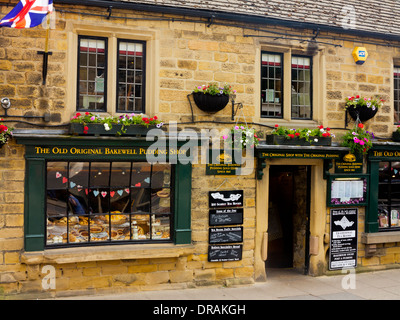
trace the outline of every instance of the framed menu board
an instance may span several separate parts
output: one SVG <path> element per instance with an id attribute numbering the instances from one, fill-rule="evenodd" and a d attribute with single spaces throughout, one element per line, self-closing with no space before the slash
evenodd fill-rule
<path id="1" fill-rule="evenodd" d="M 367 194 L 369 178 L 368 175 L 360 175 L 356 177 L 348 175 L 333 175 L 329 177 L 328 181 L 327 196 L 327 206 L 331 207 L 342 206 L 366 206 L 368 197 Z"/>

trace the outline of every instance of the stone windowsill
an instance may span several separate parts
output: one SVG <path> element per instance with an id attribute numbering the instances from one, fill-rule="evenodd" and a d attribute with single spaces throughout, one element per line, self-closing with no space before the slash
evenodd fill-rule
<path id="1" fill-rule="evenodd" d="M 21 262 L 25 264 L 58 264 L 75 263 L 95 261 L 117 260 L 126 259 L 138 259 L 161 258 L 165 258 L 178 257 L 188 255 L 194 253 L 194 246 L 188 244 L 184 245 L 164 244 L 148 244 L 144 245 L 121 245 L 86 247 L 51 249 L 38 252 L 24 252 L 21 258 Z"/>
<path id="2" fill-rule="evenodd" d="M 368 245 L 373 244 L 391 243 L 400 242 L 400 231 L 394 231 L 392 232 L 387 232 L 367 233 L 363 233 L 361 236 L 361 242 Z"/>

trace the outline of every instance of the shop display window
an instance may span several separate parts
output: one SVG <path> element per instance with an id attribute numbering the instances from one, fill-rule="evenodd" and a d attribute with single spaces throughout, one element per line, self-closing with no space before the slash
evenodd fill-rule
<path id="1" fill-rule="evenodd" d="M 89 245 L 99 243 L 171 241 L 171 226 L 173 222 L 173 208 L 172 204 L 173 186 L 171 181 L 173 166 L 166 164 L 158 164 L 152 165 L 146 162 L 74 162 L 48 161 L 47 165 L 46 228 L 46 247 L 56 247 L 68 245 Z"/>
<path id="2" fill-rule="evenodd" d="M 395 161 L 391 162 L 379 162 L 379 174 L 378 209 L 378 225 L 380 230 L 389 229 L 400 229 L 400 162 Z"/>

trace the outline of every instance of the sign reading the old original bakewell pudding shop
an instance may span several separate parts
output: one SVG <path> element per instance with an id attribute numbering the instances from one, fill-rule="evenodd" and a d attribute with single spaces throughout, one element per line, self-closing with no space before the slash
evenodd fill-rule
<path id="1" fill-rule="evenodd" d="M 243 206 L 243 190 L 232 190 L 230 191 L 210 191 L 209 194 L 209 207 L 212 208 L 236 207 L 240 207 Z"/>
<path id="2" fill-rule="evenodd" d="M 357 267 L 357 251 L 358 243 L 357 239 L 358 227 L 358 208 L 338 208 L 336 209 L 331 209 L 331 216 L 330 221 L 331 221 L 330 244 L 329 267 L 330 270 L 353 268 Z"/>

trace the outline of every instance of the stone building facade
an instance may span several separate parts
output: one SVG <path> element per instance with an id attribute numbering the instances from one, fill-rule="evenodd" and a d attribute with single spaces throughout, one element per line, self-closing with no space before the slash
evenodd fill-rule
<path id="1" fill-rule="evenodd" d="M 92 6 L 83 6 L 69 0 L 55 4 L 55 23 L 50 30 L 47 78 L 43 85 L 43 55 L 38 54 L 46 45 L 46 30 L 41 27 L 25 30 L 0 28 L 0 98 L 9 97 L 11 104 L 3 123 L 15 127 L 14 138 L 0 149 L 0 296 L 9 297 L 16 295 L 41 297 L 136 290 L 170 289 L 219 284 L 232 285 L 268 281 L 268 256 L 274 249 L 267 236 L 275 231 L 268 227 L 273 208 L 272 189 L 284 186 L 270 184 L 276 168 L 293 178 L 292 183 L 310 188 L 293 188 L 293 198 L 300 208 L 290 208 L 296 213 L 292 223 L 292 266 L 309 275 L 329 274 L 329 260 L 330 208 L 327 204 L 327 173 L 334 174 L 334 168 L 326 169 L 327 158 L 306 159 L 260 156 L 255 150 L 254 169 L 242 175 L 207 175 L 205 163 L 199 163 L 177 169 L 190 176 L 177 175 L 176 189 L 180 183 L 190 190 L 180 190 L 176 197 L 191 206 L 178 217 L 185 217 L 188 237 L 183 241 L 50 248 L 42 245 L 42 250 L 28 249 L 31 239 L 39 235 L 28 230 L 35 220 L 45 215 L 30 216 L 36 210 L 45 210 L 45 205 L 33 208 L 36 173 L 44 168 L 35 164 L 62 161 L 74 161 L 72 156 L 66 159 L 38 153 L 38 147 L 95 145 L 102 148 L 109 144 L 119 149 L 130 143 L 120 138 L 87 139 L 70 137 L 67 130 L 69 121 L 79 110 L 77 105 L 79 66 L 78 47 L 82 38 L 106 38 L 107 79 L 104 86 L 106 106 L 101 115 L 117 115 L 117 49 L 121 39 L 145 43 L 144 97 L 146 115 L 156 116 L 166 124 L 175 121 L 180 129 L 189 129 L 198 132 L 202 129 L 231 129 L 239 120 L 266 134 L 276 125 L 295 127 L 329 127 L 336 135 L 334 142 L 340 142 L 340 136 L 354 125 L 354 121 L 346 117 L 345 100 L 347 96 L 378 96 L 385 100 L 377 115 L 363 124 L 380 139 L 376 141 L 377 150 L 396 152 L 397 143 L 388 142 L 397 126 L 394 70 L 400 61 L 400 34 L 395 34 L 396 26 L 379 24 L 372 30 L 359 18 L 356 30 L 330 26 L 329 21 L 316 19 L 314 6 L 305 1 L 301 8 L 311 14 L 299 13 L 294 3 L 285 8 L 276 0 L 264 17 L 244 5 L 237 13 L 221 10 L 216 10 L 214 18 L 207 7 L 196 8 L 179 3 L 159 4 L 152 8 L 153 1 L 108 2 L 111 7 L 93 0 Z M 209 191 L 224 189 L 244 190 L 242 256 L 239 261 L 208 261 L 209 239 Z M 400 250 L 398 231 L 372 232 L 366 225 L 376 220 L 368 206 L 359 206 L 357 270 L 373 270 L 398 266 Z M 282 58 L 283 89 L 280 98 L 283 116 L 270 118 L 262 115 L 262 71 L 263 54 L 276 53 Z M 194 88 L 211 82 L 228 83 L 236 90 L 235 103 L 243 104 L 233 119 L 230 105 L 218 113 L 212 114 L 199 110 L 188 96 Z M 302 119 L 291 116 L 292 56 L 307 57 L 312 64 L 311 81 L 312 114 Z M 363 174 L 368 175 L 370 184 L 378 179 L 369 169 L 372 162 L 396 162 L 396 155 L 386 158 L 364 159 Z M 365 47 L 369 56 L 364 64 L 356 64 L 352 54 L 355 47 Z M 46 266 L 54 267 L 55 289 L 42 285 L 50 274 Z M 344 152 L 349 150 L 337 145 L 325 152 Z M 368 1 L 381 8 L 383 16 L 390 6 Z M 336 0 L 338 15 L 346 3 Z M 311 51 L 309 43 L 314 36 L 318 46 Z M 4 15 L 11 9 L 3 4 L 0 14 Z M 370 202 L 376 192 L 369 192 Z M 81 155 L 76 161 L 85 161 Z"/>

